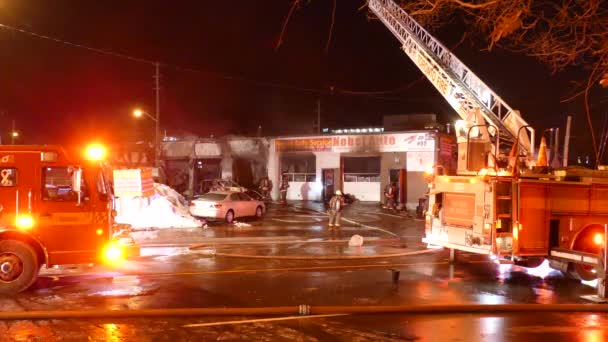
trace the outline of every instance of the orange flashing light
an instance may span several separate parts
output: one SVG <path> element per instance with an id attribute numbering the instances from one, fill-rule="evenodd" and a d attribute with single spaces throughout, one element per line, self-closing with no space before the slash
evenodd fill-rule
<path id="1" fill-rule="evenodd" d="M 90 144 L 86 149 L 85 154 L 87 159 L 93 161 L 100 161 L 105 159 L 107 153 L 106 149 L 103 145 L 99 144 Z"/>
<path id="2" fill-rule="evenodd" d="M 27 230 L 31 229 L 34 226 L 35 222 L 32 216 L 30 215 L 19 215 L 16 219 L 16 220 L 15 224 L 18 229 Z"/>
<path id="3" fill-rule="evenodd" d="M 125 257 L 125 253 L 122 247 L 116 243 L 110 242 L 103 250 L 103 261 L 108 264 L 117 264 L 121 262 Z"/>
<path id="4" fill-rule="evenodd" d="M 593 242 L 597 245 L 603 245 L 604 241 L 604 237 L 603 234 L 599 233 L 597 233 L 594 235 Z"/>

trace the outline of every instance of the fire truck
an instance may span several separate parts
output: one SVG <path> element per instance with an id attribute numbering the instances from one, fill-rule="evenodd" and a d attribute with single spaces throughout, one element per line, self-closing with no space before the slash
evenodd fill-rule
<path id="1" fill-rule="evenodd" d="M 458 151 L 457 170 L 452 172 L 437 164 L 428 173 L 429 185 L 424 242 L 450 249 L 452 259 L 456 250 L 487 255 L 496 262 L 517 264 L 527 267 L 539 266 L 546 258 L 550 261 L 550 266 L 576 278 L 590 280 L 605 272 L 605 257 L 599 255 L 606 241 L 605 231 L 608 220 L 608 172 L 564 167 L 551 169 L 546 163 L 547 151 L 543 137 L 540 149 L 535 154 L 535 130 L 527 124 L 518 111 L 513 109 L 440 42 L 430 34 L 396 3 L 391 0 L 368 0 L 368 7 L 402 44 L 403 50 L 436 88 L 461 118 L 455 125 Z M 553 143 L 551 154 L 554 158 L 557 153 L 557 143 Z M 551 133 L 552 141 L 557 142 L 559 135 Z"/>
<path id="2" fill-rule="evenodd" d="M 36 280 L 42 265 L 49 267 L 56 265 L 110 262 L 118 262 L 129 254 L 136 253 L 136 248 L 124 244 L 113 238 L 113 196 L 103 161 L 105 150 L 101 145 L 90 145 L 80 160 L 70 160 L 65 150 L 58 146 L 0 146 L 0 294 L 9 294 L 22 291 L 30 287 Z"/>

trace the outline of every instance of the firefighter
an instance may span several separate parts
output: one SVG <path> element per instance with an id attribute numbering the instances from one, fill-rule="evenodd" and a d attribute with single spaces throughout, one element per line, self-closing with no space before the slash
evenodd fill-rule
<path id="1" fill-rule="evenodd" d="M 385 209 L 396 210 L 396 198 L 397 188 L 395 182 L 391 182 L 387 187 L 385 191 L 386 204 Z"/>
<path id="2" fill-rule="evenodd" d="M 289 187 L 288 179 L 286 175 L 283 175 L 281 182 L 281 184 L 279 190 L 280 190 L 280 194 L 281 204 L 287 204 L 287 191 Z"/>
<path id="3" fill-rule="evenodd" d="M 266 202 L 270 199 L 270 193 L 272 189 L 272 182 L 267 178 L 269 177 L 264 177 L 260 180 L 259 185 L 259 190 L 263 197 Z"/>
<path id="4" fill-rule="evenodd" d="M 330 199 L 328 212 L 329 218 L 329 223 L 328 225 L 332 230 L 334 226 L 338 228 L 340 227 L 341 212 L 344 206 L 344 198 L 340 190 L 336 190 L 334 196 Z"/>

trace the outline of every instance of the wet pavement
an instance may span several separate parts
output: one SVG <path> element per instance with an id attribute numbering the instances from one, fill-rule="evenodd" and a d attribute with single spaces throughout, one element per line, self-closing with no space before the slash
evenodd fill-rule
<path id="1" fill-rule="evenodd" d="M 0 298 L 1 311 L 64 310 L 127 310 L 193 308 L 246 308 L 309 305 L 313 308 L 317 306 L 362 306 L 422 304 L 585 303 L 579 296 L 596 293 L 594 288 L 565 278 L 545 265 L 533 270 L 491 263 L 486 257 L 460 253 L 457 265 L 448 264 L 448 252 L 441 250 L 427 250 L 420 242 L 423 232 L 423 222 L 404 213 L 384 212 L 377 206 L 359 204 L 348 208 L 340 231 L 328 232 L 322 206 L 316 203 L 293 203 L 288 207 L 272 206 L 263 221 L 245 220 L 246 226 L 211 223 L 207 229 L 150 230 L 137 233 L 145 255 L 129 261 L 114 269 L 102 266 L 65 268 L 46 270 L 32 290 L 9 298 Z M 567 340 L 602 341 L 607 338 L 608 315 L 583 313 L 563 314 L 531 313 L 486 315 L 458 314 L 409 315 L 403 314 L 300 316 L 249 316 L 237 313 L 233 316 L 173 317 L 114 319 L 81 319 L 21 321 L 0 321 L 0 341 L 165 341 L 247 340 L 266 341 L 378 341 L 411 340 L 449 341 L 502 340 Z M 354 233 L 364 237 L 363 247 L 348 247 L 348 240 Z M 400 278 L 395 282 L 393 271 L 399 271 Z"/>

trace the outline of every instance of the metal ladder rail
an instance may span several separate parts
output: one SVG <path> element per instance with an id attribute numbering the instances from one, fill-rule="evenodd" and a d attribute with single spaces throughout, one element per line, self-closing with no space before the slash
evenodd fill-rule
<path id="1" fill-rule="evenodd" d="M 477 100 L 475 94 L 469 90 L 449 68 L 442 66 L 443 62 L 436 57 L 413 35 L 405 27 L 394 15 L 394 13 L 384 8 L 380 8 L 378 12 L 378 16 L 403 44 L 405 52 L 415 63 L 446 99 L 448 102 L 461 117 L 466 120 L 471 121 L 474 109 L 479 108 L 486 121 L 502 129 L 504 138 L 510 137 L 512 142 L 514 140 L 511 133 L 493 113 L 486 110 L 481 102 Z"/>
<path id="2" fill-rule="evenodd" d="M 442 73 L 443 81 L 447 81 L 460 86 L 460 90 L 468 96 L 469 107 L 476 105 L 480 108 L 485 120 L 505 131 L 502 137 L 511 137 L 510 141 L 516 141 L 519 127 L 526 125 L 525 121 L 509 106 L 499 97 L 454 55 L 404 11 L 391 0 L 368 0 L 368 6 L 406 47 L 418 49 L 429 63 L 431 60 L 436 72 Z M 442 84 L 438 84 L 442 80 L 433 79 L 428 74 L 431 70 L 424 70 L 414 53 L 406 50 L 407 54 L 421 69 L 461 116 L 470 114 L 463 111 L 451 101 Z M 533 145 L 530 141 L 530 137 L 526 136 L 520 143 L 522 149 L 532 153 Z"/>

